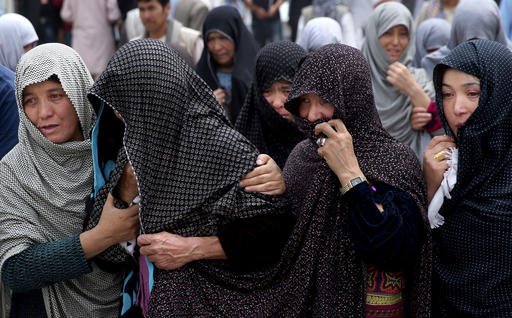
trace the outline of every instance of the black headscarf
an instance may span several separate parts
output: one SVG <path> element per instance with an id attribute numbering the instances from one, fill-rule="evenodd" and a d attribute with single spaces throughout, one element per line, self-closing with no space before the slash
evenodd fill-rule
<path id="1" fill-rule="evenodd" d="M 342 44 L 331 44 L 309 54 L 296 75 L 292 91 L 285 107 L 297 116 L 301 96 L 312 92 L 335 106 L 334 118 L 341 119 L 352 136 L 355 153 L 364 175 L 372 182 L 384 182 L 412 196 L 422 214 L 425 224 L 425 232 L 419 254 L 410 257 L 416 257 L 415 268 L 405 273 L 407 289 L 404 294 L 406 312 L 412 317 L 428 317 L 430 313 L 430 244 L 428 226 L 425 214 L 425 200 L 423 179 L 419 163 L 410 148 L 394 140 L 382 127 L 374 103 L 369 66 L 359 50 Z M 364 313 L 366 282 L 364 278 L 366 273 L 362 260 L 356 255 L 348 233 L 346 205 L 339 191 L 339 181 L 323 159 L 317 153 L 317 146 L 310 138 L 298 144 L 289 157 L 284 170 L 289 196 L 293 204 L 292 208 L 298 213 L 298 222 L 308 219 L 310 223 L 306 241 L 315 243 L 318 250 L 310 253 L 311 261 L 315 263 L 316 295 L 316 307 L 313 316 L 350 316 Z M 313 130 L 314 125 L 302 120 L 303 129 Z"/>
<path id="2" fill-rule="evenodd" d="M 232 74 L 232 84 L 231 101 L 229 106 L 230 120 L 234 123 L 243 104 L 249 88 L 252 78 L 258 46 L 253 36 L 244 23 L 238 11 L 234 8 L 230 6 L 220 6 L 211 10 L 204 21 L 202 33 L 204 44 L 204 49 L 196 68 L 197 73 L 208 85 L 213 90 L 221 87 L 218 79 L 216 73 L 215 63 L 210 54 L 207 47 L 208 34 L 214 31 L 222 33 L 234 41 L 235 47 L 235 59 Z"/>
<path id="3" fill-rule="evenodd" d="M 446 200 L 440 212 L 445 218 L 445 224 L 434 231 L 435 275 L 438 286 L 434 293 L 443 314 L 450 317 L 463 315 L 474 316 L 503 317 L 512 315 L 512 241 L 512 101 L 510 97 L 512 82 L 512 53 L 503 44 L 486 40 L 472 40 L 461 44 L 451 51 L 434 70 L 434 83 L 436 91 L 436 103 L 446 132 L 453 136 L 443 111 L 442 82 L 445 71 L 449 68 L 457 69 L 480 79 L 480 94 L 478 107 L 460 129 L 455 137 L 459 155 L 458 159 L 457 182 L 451 192 L 451 200 Z"/>
<path id="4" fill-rule="evenodd" d="M 92 88 L 89 97 L 96 111 L 104 104 L 121 115 L 125 126 L 116 169 L 98 195 L 88 228 L 92 227 L 98 219 L 107 194 L 117 182 L 123 167 L 123 157 L 130 161 L 137 179 L 141 201 L 140 217 L 142 230 L 146 233 L 166 231 L 185 236 L 213 236 L 220 225 L 236 220 L 277 213 L 279 209 L 275 205 L 277 198 L 245 192 L 238 185 L 241 178 L 254 167 L 258 151 L 248 140 L 232 128 L 209 88 L 173 49 L 158 41 L 146 39 L 129 42 L 116 52 L 103 73 Z M 99 131 L 99 140 L 105 139 L 106 131 Z M 99 120 L 113 120 L 113 116 L 101 116 Z"/>
<path id="5" fill-rule="evenodd" d="M 275 111 L 263 96 L 263 92 L 272 86 L 274 82 L 282 80 L 292 82 L 301 60 L 306 54 L 305 50 L 294 42 L 286 41 L 268 43 L 260 50 L 256 62 L 256 71 L 252 85 L 236 123 L 235 128 L 255 144 L 259 151 L 270 155 L 282 169 L 289 154 L 295 145 L 304 138 L 296 123 L 285 118 Z"/>

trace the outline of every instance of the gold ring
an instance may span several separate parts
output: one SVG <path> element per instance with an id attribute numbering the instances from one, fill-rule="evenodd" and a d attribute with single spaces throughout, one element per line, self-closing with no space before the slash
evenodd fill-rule
<path id="1" fill-rule="evenodd" d="M 446 152 L 447 151 L 443 150 L 439 152 L 434 155 L 434 159 L 438 160 L 436 161 L 441 161 L 447 158 L 446 156 Z"/>

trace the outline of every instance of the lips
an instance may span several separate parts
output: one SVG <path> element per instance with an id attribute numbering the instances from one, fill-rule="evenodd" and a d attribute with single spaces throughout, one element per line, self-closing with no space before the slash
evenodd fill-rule
<path id="1" fill-rule="evenodd" d="M 49 124 L 47 125 L 41 126 L 40 125 L 39 130 L 45 135 L 49 134 L 55 131 L 58 127 L 58 125 L 56 124 Z"/>

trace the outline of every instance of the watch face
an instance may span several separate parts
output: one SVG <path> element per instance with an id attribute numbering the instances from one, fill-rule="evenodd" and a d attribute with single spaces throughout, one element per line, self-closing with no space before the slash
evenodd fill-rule
<path id="1" fill-rule="evenodd" d="M 363 181 L 362 180 L 360 177 L 357 177 L 351 180 L 350 181 L 350 182 L 352 186 L 355 186 Z"/>

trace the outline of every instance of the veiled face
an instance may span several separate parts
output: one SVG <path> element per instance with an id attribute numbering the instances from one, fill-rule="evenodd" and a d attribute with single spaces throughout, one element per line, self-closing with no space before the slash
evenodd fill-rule
<path id="1" fill-rule="evenodd" d="M 277 81 L 272 84 L 272 86 L 267 89 L 263 91 L 263 96 L 266 100 L 273 108 L 276 112 L 286 119 L 293 120 L 294 116 L 289 112 L 285 109 L 284 105 L 287 98 L 291 90 L 292 86 L 290 82 L 282 80 L 283 81 Z"/>
<path id="2" fill-rule="evenodd" d="M 300 101 L 298 109 L 299 116 L 306 119 L 310 122 L 314 122 L 318 120 L 325 119 L 329 120 L 333 118 L 335 108 L 332 104 L 324 100 L 319 96 L 313 93 L 309 93 L 300 97 Z"/>
<path id="3" fill-rule="evenodd" d="M 75 109 L 67 96 L 60 83 L 49 80 L 43 82 L 32 84 L 23 88 L 23 108 L 25 113 L 29 119 L 40 132 L 49 140 L 57 144 L 73 141 L 80 141 L 84 139 L 83 135 L 81 131 L 78 116 Z"/>
<path id="4" fill-rule="evenodd" d="M 453 133 L 457 135 L 459 129 L 469 118 L 478 106 L 480 94 L 480 80 L 476 77 L 455 69 L 447 69 L 443 75 L 442 88 L 442 96 L 444 113 L 447 121 Z"/>
<path id="5" fill-rule="evenodd" d="M 403 25 L 397 25 L 387 30 L 384 34 L 379 37 L 379 41 L 381 45 L 382 45 L 391 61 L 392 62 L 398 61 L 400 57 L 409 44 L 409 32 L 407 28 Z"/>

